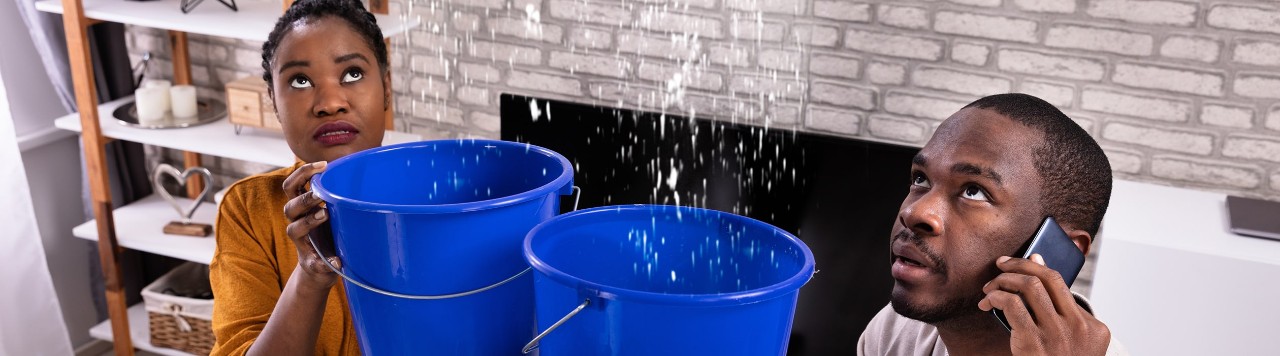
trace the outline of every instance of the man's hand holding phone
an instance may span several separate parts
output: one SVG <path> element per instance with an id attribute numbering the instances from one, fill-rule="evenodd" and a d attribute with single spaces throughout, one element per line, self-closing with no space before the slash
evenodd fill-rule
<path id="1" fill-rule="evenodd" d="M 1078 304 L 1061 275 L 1045 265 L 1043 256 L 1034 253 L 1030 259 L 1001 257 L 995 263 L 1002 273 L 983 287 L 986 297 L 979 302 L 979 308 L 985 311 L 996 309 L 1003 310 L 1011 328 L 1010 347 L 1014 355 L 1105 355 L 1110 341 L 1110 331 L 1106 326 Z"/>

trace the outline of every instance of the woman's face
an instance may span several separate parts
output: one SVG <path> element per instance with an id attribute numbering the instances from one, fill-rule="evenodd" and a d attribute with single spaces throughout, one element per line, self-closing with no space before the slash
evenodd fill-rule
<path id="1" fill-rule="evenodd" d="M 389 73 L 381 69 L 371 48 L 346 21 L 335 17 L 326 17 L 300 20 L 292 24 L 292 28 L 280 41 L 271 68 L 274 79 L 272 83 L 274 106 L 285 133 L 286 139 L 293 153 L 305 162 L 331 161 L 349 154 L 381 145 L 385 129 L 384 116 L 390 94 Z"/>

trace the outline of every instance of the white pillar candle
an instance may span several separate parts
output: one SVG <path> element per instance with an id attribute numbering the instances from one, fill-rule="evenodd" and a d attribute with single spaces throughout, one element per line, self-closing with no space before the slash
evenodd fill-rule
<path id="1" fill-rule="evenodd" d="M 138 123 L 144 125 L 149 125 L 157 123 L 164 118 L 166 98 L 168 93 L 168 89 L 159 87 L 139 87 L 134 93 L 138 118 Z"/>
<path id="2" fill-rule="evenodd" d="M 171 111 L 171 99 L 169 90 L 171 86 L 170 80 L 156 79 L 143 80 L 142 87 L 151 88 L 162 88 L 163 104 L 163 112 Z"/>
<path id="3" fill-rule="evenodd" d="M 177 85 L 169 88 L 172 112 L 175 119 L 182 119 L 195 118 L 197 115 L 197 110 L 196 87 L 189 85 Z"/>

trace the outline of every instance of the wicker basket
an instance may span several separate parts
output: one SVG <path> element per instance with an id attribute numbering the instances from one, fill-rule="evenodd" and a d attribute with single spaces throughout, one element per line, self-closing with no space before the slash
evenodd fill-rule
<path id="1" fill-rule="evenodd" d="M 208 266 L 189 262 L 175 268 L 146 287 L 141 293 L 149 316 L 151 344 L 158 347 L 170 348 L 198 355 L 208 355 L 214 343 L 211 322 L 213 299 L 198 299 L 166 294 L 165 290 L 188 291 L 209 291 Z"/>

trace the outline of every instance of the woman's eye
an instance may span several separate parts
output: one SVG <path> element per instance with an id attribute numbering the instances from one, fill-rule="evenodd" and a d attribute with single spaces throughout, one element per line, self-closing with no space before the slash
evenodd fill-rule
<path id="1" fill-rule="evenodd" d="M 312 84 L 310 80 L 304 77 L 299 76 L 294 78 L 290 80 L 290 86 L 293 88 L 297 88 L 299 89 L 304 88 L 308 88 L 312 86 Z"/>
<path id="2" fill-rule="evenodd" d="M 925 188 L 930 188 L 930 183 L 924 175 L 919 173 L 913 175 L 912 181 L 912 185 Z"/>
<path id="3" fill-rule="evenodd" d="M 987 201 L 989 200 L 985 191 L 979 187 L 974 185 L 970 185 L 965 188 L 962 194 L 964 198 L 973 200 L 982 201 Z"/>
<path id="4" fill-rule="evenodd" d="M 343 83 L 355 82 L 361 80 L 363 77 L 363 73 L 359 71 L 353 70 L 347 72 L 344 76 L 342 80 Z"/>

